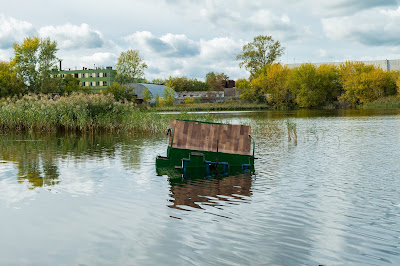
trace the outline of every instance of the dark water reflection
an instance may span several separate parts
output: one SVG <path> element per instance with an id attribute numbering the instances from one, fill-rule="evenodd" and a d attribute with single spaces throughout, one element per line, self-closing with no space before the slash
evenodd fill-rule
<path id="1" fill-rule="evenodd" d="M 170 190 L 172 198 L 170 207 L 185 210 L 190 210 L 188 207 L 203 209 L 203 205 L 213 206 L 215 207 L 227 204 L 237 204 L 240 202 L 248 202 L 252 194 L 251 190 L 252 180 L 253 177 L 249 174 L 240 174 L 235 176 L 221 177 L 188 179 L 184 178 L 180 179 L 170 179 L 171 186 Z"/>
<path id="2" fill-rule="evenodd" d="M 369 265 L 400 264 L 400 112 L 396 110 L 374 111 L 369 110 L 301 111 L 288 111 L 215 114 L 223 120 L 251 124 L 256 141 L 256 176 L 240 175 L 203 179 L 195 178 L 183 179 L 156 175 L 155 156 L 166 152 L 167 140 L 165 136 L 93 135 L 54 134 L 0 134 L 0 265 L 52 265 L 56 264 L 77 265 L 152 265 L 156 264 L 235 265 L 315 265 L 350 264 Z M 298 142 L 288 141 L 285 122 L 288 118 L 297 125 Z"/>

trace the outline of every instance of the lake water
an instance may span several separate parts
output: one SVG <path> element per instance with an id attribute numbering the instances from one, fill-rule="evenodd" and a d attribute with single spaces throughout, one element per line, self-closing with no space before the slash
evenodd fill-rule
<path id="1" fill-rule="evenodd" d="M 166 155 L 167 136 L 134 136 L 98 134 L 94 136 L 63 134 L 0 134 L 0 265 L 7 265 L 201 265 L 285 265 L 352 264 L 371 265 L 400 264 L 400 110 L 377 111 L 352 110 L 348 111 L 290 111 L 231 113 L 213 114 L 223 122 L 252 124 L 256 143 L 256 173 L 218 178 L 183 180 L 156 175 L 155 158 L 157 154 Z M 296 125 L 297 142 L 288 139 L 286 121 Z"/>

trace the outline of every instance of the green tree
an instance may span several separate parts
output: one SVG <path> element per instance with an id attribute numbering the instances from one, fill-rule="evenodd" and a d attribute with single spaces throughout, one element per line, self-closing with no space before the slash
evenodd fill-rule
<path id="1" fill-rule="evenodd" d="M 307 63 L 308 64 L 303 64 L 299 67 L 293 70 L 289 78 L 288 83 L 291 91 L 295 97 L 294 101 L 301 107 L 316 107 L 321 105 L 325 102 L 326 96 L 324 89 L 321 85 L 321 78 L 316 68 L 313 64 Z"/>
<path id="2" fill-rule="evenodd" d="M 69 94 L 73 92 L 82 91 L 82 89 L 79 84 L 80 83 L 79 79 L 75 78 L 73 75 L 67 74 L 66 74 L 64 78 L 61 81 L 60 93 L 63 94 Z"/>
<path id="3" fill-rule="evenodd" d="M 165 86 L 164 94 L 164 98 L 163 103 L 165 106 L 171 106 L 174 104 L 175 98 L 175 93 L 172 81 L 172 80 L 171 76 Z"/>
<path id="4" fill-rule="evenodd" d="M 255 84 L 246 79 L 238 79 L 236 82 L 236 86 L 240 94 L 239 98 L 243 101 L 250 102 L 264 102 L 265 98 L 261 90 L 261 86 L 260 85 L 261 83 L 254 85 Z"/>
<path id="5" fill-rule="evenodd" d="M 56 57 L 57 45 L 55 41 L 51 41 L 49 38 L 41 39 L 37 37 L 30 37 L 25 39 L 22 44 L 14 43 L 13 47 L 15 56 L 11 63 L 15 68 L 17 73 L 24 81 L 27 86 L 29 91 L 37 93 L 40 92 L 46 92 L 50 90 L 49 88 L 56 90 L 58 90 L 57 84 L 60 84 L 55 80 L 57 71 L 57 63 L 59 59 Z"/>
<path id="6" fill-rule="evenodd" d="M 226 81 L 230 78 L 225 74 L 223 73 L 218 73 L 210 72 L 206 74 L 206 80 L 205 82 L 208 86 L 211 91 L 220 91 L 224 89 Z"/>
<path id="7" fill-rule="evenodd" d="M 136 95 L 134 94 L 133 89 L 132 87 L 126 85 L 122 85 L 116 82 L 115 82 L 110 86 L 108 86 L 106 90 L 102 93 L 107 94 L 112 94 L 114 97 L 116 101 L 125 100 L 129 101 L 133 101 L 136 99 Z"/>
<path id="8" fill-rule="evenodd" d="M 146 86 L 143 92 L 143 101 L 146 103 L 150 102 L 151 98 L 151 93 L 147 87 Z"/>
<path id="9" fill-rule="evenodd" d="M 207 91 L 209 88 L 207 84 L 203 82 L 196 79 L 190 79 L 186 77 L 173 77 L 175 78 L 171 78 L 171 81 L 175 91 L 179 92 L 182 91 Z"/>
<path id="10" fill-rule="evenodd" d="M 341 90 L 341 85 L 339 81 L 340 77 L 339 68 L 336 66 L 332 64 L 321 64 L 317 69 L 318 74 L 320 78 L 320 83 L 319 85 L 323 90 L 325 94 L 325 102 L 330 103 L 337 99 Z"/>
<path id="11" fill-rule="evenodd" d="M 16 72 L 13 69 L 10 63 L 8 62 L 0 61 L 0 98 L 3 97 L 26 93 L 26 87 L 23 81 L 20 77 L 18 77 Z"/>
<path id="12" fill-rule="evenodd" d="M 253 41 L 243 46 L 243 51 L 238 55 L 236 59 L 241 61 L 239 64 L 240 68 L 244 66 L 251 74 L 251 78 L 258 71 L 267 64 L 271 64 L 278 58 L 283 54 L 284 49 L 281 45 L 279 41 L 274 41 L 272 36 L 264 35 L 260 35 L 255 37 Z"/>
<path id="13" fill-rule="evenodd" d="M 167 82 L 166 81 L 165 79 L 158 78 L 154 78 L 151 83 L 161 85 L 163 85 Z"/>
<path id="14" fill-rule="evenodd" d="M 130 50 L 121 53 L 118 60 L 116 67 L 117 74 L 116 76 L 116 80 L 123 84 L 126 83 L 133 82 L 135 78 L 142 78 L 144 75 L 144 71 L 147 67 L 147 64 L 143 60 L 143 58 L 139 55 L 139 51 L 130 49 Z"/>

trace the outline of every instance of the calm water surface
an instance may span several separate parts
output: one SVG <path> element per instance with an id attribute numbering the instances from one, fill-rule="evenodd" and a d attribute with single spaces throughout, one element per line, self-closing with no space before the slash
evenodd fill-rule
<path id="1" fill-rule="evenodd" d="M 256 138 L 256 176 L 246 174 L 221 178 L 183 180 L 156 175 L 155 158 L 157 154 L 166 155 L 167 137 L 98 135 L 90 136 L 46 134 L 38 135 L 0 134 L 0 265 L 143 265 L 168 264 L 191 265 L 248 265 L 272 264 L 281 265 L 355 264 L 370 265 L 400 264 L 400 111 L 388 111 L 382 112 L 353 110 L 349 111 L 314 111 L 234 113 L 214 114 L 225 121 L 251 124 Z M 288 142 L 286 120 L 295 123 L 297 128 L 297 144 L 292 140 Z"/>

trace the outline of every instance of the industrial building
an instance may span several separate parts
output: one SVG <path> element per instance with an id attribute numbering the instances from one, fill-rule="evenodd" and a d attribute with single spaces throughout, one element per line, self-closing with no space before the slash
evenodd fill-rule
<path id="1" fill-rule="evenodd" d="M 94 92 L 98 92 L 103 89 L 105 89 L 109 86 L 115 81 L 116 71 L 111 68 L 113 67 L 90 69 L 83 67 L 82 70 L 70 70 L 72 69 L 64 70 L 60 70 L 59 75 L 64 78 L 66 74 L 67 75 L 71 75 L 75 78 L 79 79 L 81 88 L 82 86 Z"/>
<path id="2" fill-rule="evenodd" d="M 372 65 L 385 71 L 398 70 L 400 70 L 400 59 L 396 59 L 392 60 L 385 60 L 365 61 L 353 61 L 356 62 L 361 62 L 367 65 Z M 339 66 L 346 62 L 326 62 L 322 63 L 313 63 L 311 64 L 317 67 L 323 64 L 334 65 Z M 289 68 L 295 68 L 300 67 L 300 66 L 305 63 L 298 63 L 294 64 L 287 64 L 286 66 Z"/>

